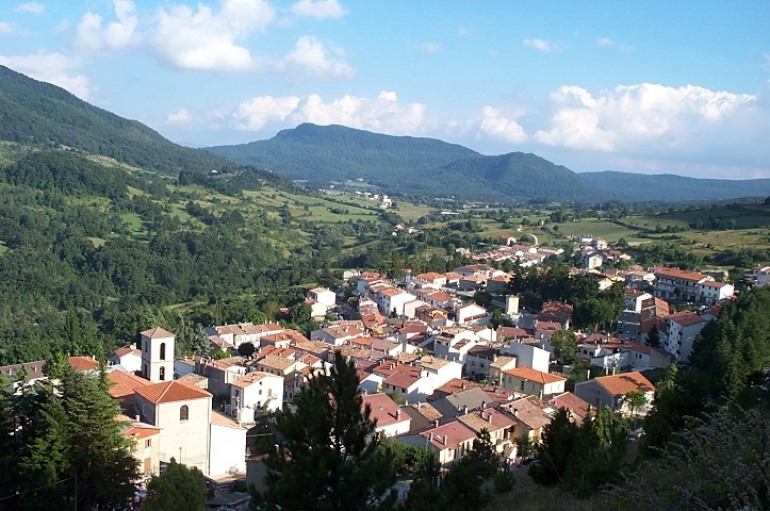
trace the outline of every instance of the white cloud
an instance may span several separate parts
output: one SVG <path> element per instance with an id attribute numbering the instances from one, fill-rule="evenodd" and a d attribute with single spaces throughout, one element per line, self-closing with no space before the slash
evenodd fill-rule
<path id="1" fill-rule="evenodd" d="M 129 0 L 113 0 L 113 6 L 117 21 L 110 22 L 103 28 L 102 23 L 102 17 L 96 13 L 90 12 L 85 13 L 77 27 L 77 32 L 74 44 L 76 48 L 98 51 L 106 50 L 113 51 L 124 47 L 132 42 L 138 22 L 133 2 Z"/>
<path id="2" fill-rule="evenodd" d="M 549 129 L 535 132 L 535 139 L 546 145 L 631 154 L 694 155 L 699 152 L 715 154 L 715 147 L 722 147 L 721 152 L 732 152 L 741 138 L 757 139 L 757 133 L 769 124 L 767 120 L 760 121 L 770 113 L 765 105 L 759 113 L 758 96 L 717 91 L 695 86 L 671 87 L 655 84 L 644 83 L 639 85 L 620 86 L 594 94 L 580 87 L 565 86 L 552 93 L 550 99 L 554 109 Z"/>
<path id="3" fill-rule="evenodd" d="M 262 96 L 253 98 L 240 104 L 233 113 L 235 128 L 248 131 L 258 131 L 264 128 L 269 122 L 276 121 L 284 121 L 296 110 L 301 98 L 293 96 L 276 98 L 271 96 Z"/>
<path id="4" fill-rule="evenodd" d="M 164 60 L 175 67 L 193 69 L 210 69 L 241 70 L 252 69 L 257 65 L 248 48 L 237 44 L 238 40 L 250 34 L 254 31 L 263 29 L 275 20 L 275 11 L 265 0 L 221 0 L 219 12 L 215 12 L 206 5 L 199 3 L 196 11 L 185 5 L 175 5 L 157 10 L 155 28 L 149 40 L 154 51 Z"/>
<path id="5" fill-rule="evenodd" d="M 183 125 L 187 124 L 192 120 L 192 116 L 186 108 L 182 108 L 176 112 L 171 113 L 167 116 L 166 120 L 166 124 L 177 125 Z"/>
<path id="6" fill-rule="evenodd" d="M 545 52 L 553 52 L 556 50 L 556 46 L 552 43 L 542 39 L 537 38 L 533 39 L 526 39 L 521 42 L 525 47 Z"/>
<path id="7" fill-rule="evenodd" d="M 268 126 L 272 128 L 292 127 L 303 122 L 310 122 L 322 125 L 338 124 L 354 128 L 390 134 L 415 134 L 421 132 L 424 124 L 425 112 L 424 105 L 415 103 L 407 104 L 400 103 L 395 92 L 382 90 L 376 98 L 366 98 L 347 95 L 326 102 L 320 95 L 312 94 L 302 98 L 291 96 L 279 98 L 269 96 L 255 97 L 239 105 L 233 113 L 233 124 L 235 128 L 252 131 L 258 131 Z"/>
<path id="8" fill-rule="evenodd" d="M 304 71 L 319 77 L 344 77 L 348 78 L 354 76 L 354 70 L 344 59 L 344 52 L 338 47 L 326 44 L 313 36 L 302 36 L 297 42 L 294 51 L 286 56 L 286 61 Z"/>
<path id="9" fill-rule="evenodd" d="M 322 19 L 327 18 L 335 18 L 343 16 L 348 13 L 341 4 L 336 0 L 300 0 L 291 7 L 291 12 L 298 16 Z"/>
<path id="10" fill-rule="evenodd" d="M 23 3 L 17 6 L 14 10 L 16 12 L 22 12 L 34 14 L 41 14 L 45 12 L 45 8 L 42 4 L 32 1 L 34 2 L 29 2 Z"/>
<path id="11" fill-rule="evenodd" d="M 5 36 L 12 35 L 16 32 L 16 28 L 14 24 L 9 22 L 0 21 L 0 36 Z"/>
<path id="12" fill-rule="evenodd" d="M 420 46 L 422 51 L 426 53 L 433 54 L 443 51 L 444 47 L 441 43 L 433 42 L 425 42 Z"/>
<path id="13" fill-rule="evenodd" d="M 604 37 L 597 39 L 596 45 L 600 47 L 610 47 L 615 45 L 616 43 L 612 39 Z"/>
<path id="14" fill-rule="evenodd" d="M 74 69 L 79 68 L 79 63 L 63 53 L 39 52 L 35 54 L 16 56 L 0 56 L 0 64 L 4 65 L 33 78 L 58 85 L 84 100 L 89 98 L 93 90 L 86 76 L 74 73 Z"/>
<path id="15" fill-rule="evenodd" d="M 498 109 L 490 106 L 485 106 L 482 111 L 482 119 L 479 128 L 480 132 L 506 142 L 515 143 L 521 143 L 526 141 L 528 137 L 521 125 L 514 119 L 504 117 Z"/>

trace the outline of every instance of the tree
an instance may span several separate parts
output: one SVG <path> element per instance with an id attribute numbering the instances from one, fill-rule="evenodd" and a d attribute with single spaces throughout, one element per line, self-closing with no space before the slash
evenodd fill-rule
<path id="1" fill-rule="evenodd" d="M 628 406 L 630 413 L 636 422 L 636 414 L 646 406 L 648 402 L 646 395 L 642 392 L 633 390 L 624 395 L 623 399 Z"/>
<path id="2" fill-rule="evenodd" d="M 253 343 L 249 342 L 244 342 L 238 346 L 238 353 L 242 356 L 247 358 L 252 356 L 255 351 L 255 347 Z"/>
<path id="3" fill-rule="evenodd" d="M 147 486 L 148 494 L 142 508 L 148 511 L 202 511 L 205 507 L 208 500 L 208 494 L 204 474 L 196 467 L 188 467 L 178 462 L 172 457 L 164 473 L 151 479 Z"/>
<path id="4" fill-rule="evenodd" d="M 647 335 L 646 340 L 646 344 L 654 348 L 660 348 L 661 346 L 660 332 L 657 326 L 657 324 L 653 324 Z"/>
<path id="5" fill-rule="evenodd" d="M 575 446 L 578 432 L 577 427 L 570 419 L 567 409 L 561 408 L 554 415 L 550 423 L 544 427 L 541 442 L 537 447 L 537 456 L 540 462 L 530 466 L 529 474 L 536 483 L 543 485 L 555 485 L 560 482 L 567 467 L 568 460 Z"/>
<path id="6" fill-rule="evenodd" d="M 352 361 L 347 363 L 338 351 L 330 373 L 313 376 L 308 384 L 295 398 L 294 409 L 281 412 L 276 417 L 277 429 L 284 441 L 268 460 L 268 487 L 264 498 L 268 509 L 295 510 L 359 510 L 380 508 L 394 502 L 395 495 L 388 491 L 395 481 L 396 469 L 391 460 L 378 455 L 380 440 L 374 433 L 375 425 L 370 418 L 371 409 L 364 407 L 355 366 Z"/>
<path id="7" fill-rule="evenodd" d="M 551 335 L 550 342 L 553 348 L 554 357 L 563 361 L 574 359 L 577 351 L 576 340 L 574 331 L 570 329 L 563 329 L 555 332 Z"/>

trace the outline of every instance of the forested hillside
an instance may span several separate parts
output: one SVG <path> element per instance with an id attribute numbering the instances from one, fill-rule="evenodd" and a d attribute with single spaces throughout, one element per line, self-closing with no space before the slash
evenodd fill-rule
<path id="1" fill-rule="evenodd" d="M 292 130 L 283 130 L 272 139 L 241 145 L 214 147 L 207 150 L 238 163 L 260 165 L 292 178 L 320 186 L 361 179 L 388 192 L 410 196 L 451 197 L 473 200 L 506 201 L 517 199 L 589 200 L 595 190 L 593 186 L 583 182 L 571 171 L 532 154 L 514 153 L 498 156 L 484 156 L 467 148 L 433 139 L 384 135 L 338 126 L 322 126 L 303 124 Z"/>
<path id="2" fill-rule="evenodd" d="M 146 126 L 136 121 L 125 119 L 84 102 L 63 89 L 45 82 L 40 82 L 0 65 L 0 139 L 27 145 L 46 145 L 72 147 L 94 154 L 104 155 L 123 162 L 175 175 L 183 168 L 207 172 L 212 169 L 233 166 L 205 151 L 186 148 L 174 144 Z"/>

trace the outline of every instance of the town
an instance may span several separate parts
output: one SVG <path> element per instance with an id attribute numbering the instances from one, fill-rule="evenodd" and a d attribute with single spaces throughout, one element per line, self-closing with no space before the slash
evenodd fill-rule
<path id="1" fill-rule="evenodd" d="M 176 356 L 175 335 L 158 324 L 101 361 L 87 356 L 70 356 L 68 362 L 76 371 L 93 375 L 105 372 L 110 396 L 119 404 L 122 413 L 116 417 L 144 481 L 160 474 L 171 461 L 199 469 L 217 489 L 209 505 L 245 510 L 251 497 L 243 488 L 262 493 L 266 487 L 265 455 L 254 440 L 277 412 L 292 410 L 296 398 L 314 378 L 328 373 L 338 358 L 355 366 L 362 407 L 368 409 L 378 437 L 429 450 L 441 468 L 448 470 L 471 451 L 479 434 L 485 429 L 501 463 L 511 467 L 529 463 L 557 411 L 566 409 L 572 422 L 579 424 L 605 409 L 630 421 L 629 442 L 644 434 L 643 418 L 654 405 L 656 386 L 645 374 L 659 375 L 672 366 L 686 367 L 699 332 L 711 321 L 717 319 L 724 304 L 735 299 L 734 286 L 705 273 L 663 267 L 600 271 L 602 260 L 629 258 L 602 240 L 588 237 L 577 243 L 572 259 L 582 266 L 568 268 L 566 276 L 586 279 L 597 293 L 619 292 L 620 306 L 609 324 L 603 319 L 582 320 L 582 328 L 575 328 L 574 305 L 561 300 L 544 301 L 537 309 L 523 306 L 521 296 L 511 293 L 515 271 L 504 272 L 487 263 L 468 264 L 443 273 L 387 275 L 354 269 L 346 272 L 336 289 L 317 287 L 307 292 L 306 305 L 319 327 L 306 334 L 274 322 L 213 325 L 204 330 L 209 348 L 193 356 Z M 0 368 L 18 393 L 47 379 L 44 360 Z M 531 273 L 553 271 L 538 265 L 562 250 L 506 244 L 493 253 L 512 253 L 518 263 L 524 256 Z M 746 276 L 756 288 L 770 283 L 770 267 L 759 267 Z M 408 497 L 408 483 L 395 488 L 401 501 Z M 232 491 L 239 481 L 241 491 Z"/>

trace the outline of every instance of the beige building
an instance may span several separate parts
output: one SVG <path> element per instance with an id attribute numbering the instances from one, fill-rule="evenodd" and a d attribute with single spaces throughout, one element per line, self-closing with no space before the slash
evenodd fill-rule
<path id="1" fill-rule="evenodd" d="M 283 405 L 284 378 L 276 375 L 259 371 L 253 371 L 232 383 L 231 387 L 230 402 L 232 414 L 239 423 L 255 423 L 255 410 L 261 410 L 269 413 L 281 410 Z"/>
<path id="2" fill-rule="evenodd" d="M 143 387 L 136 389 L 135 404 L 143 422 L 160 429 L 160 446 L 159 457 L 161 461 L 168 462 L 173 457 L 180 463 L 198 468 L 205 474 L 209 474 L 209 454 L 212 394 L 193 385 L 176 381 L 169 381 Z"/>
<path id="3" fill-rule="evenodd" d="M 566 378 L 561 376 L 548 373 L 525 367 L 519 367 L 503 371 L 503 386 L 510 390 L 540 397 L 563 393 L 565 389 Z"/>

